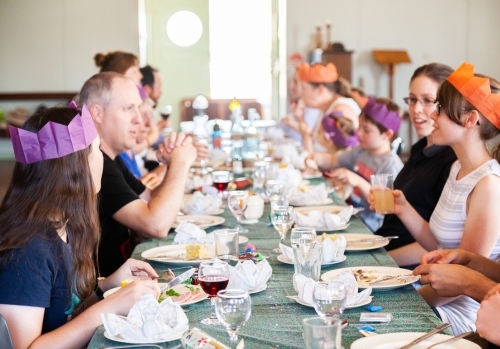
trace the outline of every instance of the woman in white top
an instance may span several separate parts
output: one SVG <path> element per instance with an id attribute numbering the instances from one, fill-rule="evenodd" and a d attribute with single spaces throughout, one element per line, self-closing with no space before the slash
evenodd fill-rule
<path id="1" fill-rule="evenodd" d="M 477 253 L 493 259 L 500 257 L 500 216 L 497 211 L 500 206 L 500 166 L 498 162 L 500 155 L 500 148 L 497 140 L 492 153 L 487 149 L 487 142 L 494 139 L 500 132 L 500 82 L 473 74 L 473 65 L 463 64 L 442 83 L 437 94 L 436 111 L 431 117 L 434 121 L 432 135 L 434 144 L 451 146 L 458 159 L 452 166 L 448 180 L 429 222 L 424 221 L 406 200 L 402 192 L 398 190 L 394 190 L 395 204 L 395 212 L 416 240 L 427 250 L 459 248 Z M 480 304 L 467 296 L 453 297 L 439 297 L 430 286 L 424 286 L 418 291 L 429 305 L 435 308 L 445 322 L 451 323 L 455 335 L 475 329 L 476 314 Z"/>
<path id="2" fill-rule="evenodd" d="M 306 107 L 319 109 L 324 117 L 319 117 L 312 131 L 302 121 L 300 129 L 303 139 L 304 147 L 309 153 L 320 152 L 331 152 L 358 144 L 356 132 L 359 125 L 359 115 L 362 111 L 358 105 L 350 96 L 348 83 L 340 78 L 334 64 L 330 63 L 326 65 L 319 63 L 311 66 L 308 64 L 304 64 L 298 67 L 298 73 L 302 88 L 301 97 Z M 334 124 L 339 126 L 327 136 L 322 120 L 329 121 L 332 116 L 335 120 Z"/>

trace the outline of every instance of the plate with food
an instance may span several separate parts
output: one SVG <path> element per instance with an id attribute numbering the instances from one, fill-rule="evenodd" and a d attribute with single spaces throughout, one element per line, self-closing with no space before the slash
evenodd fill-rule
<path id="1" fill-rule="evenodd" d="M 191 223 L 197 226 L 202 229 L 207 228 L 213 226 L 219 225 L 225 222 L 225 218 L 217 216 L 201 215 L 183 215 L 177 217 L 172 227 L 174 228 L 178 227 L 181 223 Z"/>
<path id="2" fill-rule="evenodd" d="M 153 248 L 145 251 L 141 253 L 141 257 L 146 260 L 169 264 L 180 265 L 197 265 L 204 261 L 215 258 L 215 251 L 214 246 L 207 246 L 199 244 L 189 244 L 185 245 L 170 245 Z"/>
<path id="3" fill-rule="evenodd" d="M 391 333 L 374 335 L 358 339 L 353 342 L 350 347 L 352 349 L 390 349 L 399 348 L 407 345 L 412 341 L 424 335 L 426 333 L 406 332 L 401 332 L 397 333 Z M 444 343 L 436 347 L 436 349 L 480 349 L 480 346 L 470 341 L 463 339 L 458 339 L 448 343 Z M 430 337 L 422 341 L 417 345 L 415 345 L 415 349 L 422 348 L 427 348 L 433 345 L 452 338 L 453 336 L 441 334 L 435 334 Z"/>
<path id="4" fill-rule="evenodd" d="M 373 298 L 373 296 L 369 296 L 356 304 L 350 305 L 346 305 L 345 309 L 351 309 L 360 307 L 371 303 Z M 297 296 L 287 296 L 287 298 L 291 299 L 298 303 L 307 307 L 311 307 L 312 308 L 314 307 L 313 304 L 310 304 L 303 301 Z"/>
<path id="5" fill-rule="evenodd" d="M 411 270 L 404 269 L 400 268 L 388 267 L 361 266 L 359 267 L 343 268 L 329 271 L 321 275 L 321 280 L 328 282 L 333 280 L 336 276 L 345 271 L 350 270 L 354 274 L 359 288 L 366 288 L 370 287 L 375 291 L 387 291 L 406 286 L 411 284 L 419 280 L 419 276 L 413 276 Z"/>
<path id="6" fill-rule="evenodd" d="M 282 263 L 287 264 L 294 265 L 294 262 L 286 257 L 285 255 L 281 254 L 276 258 Z M 344 254 L 341 259 L 337 261 L 333 261 L 321 264 L 322 266 L 326 266 L 340 263 L 345 261 L 346 260 L 346 256 Z"/>
<path id="7" fill-rule="evenodd" d="M 389 240 L 383 239 L 383 236 L 371 234 L 341 234 L 345 237 L 347 244 L 346 251 L 363 251 L 381 248 L 389 244 Z M 382 240 L 378 240 L 366 241 L 367 240 L 376 239 L 380 238 Z M 359 240 L 361 242 L 355 242 Z"/>

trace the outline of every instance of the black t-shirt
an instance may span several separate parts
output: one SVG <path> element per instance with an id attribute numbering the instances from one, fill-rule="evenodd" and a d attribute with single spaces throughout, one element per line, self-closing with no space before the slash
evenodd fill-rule
<path id="1" fill-rule="evenodd" d="M 0 304 L 18 305 L 45 308 L 42 329 L 42 334 L 52 331 L 65 324 L 69 315 L 65 314 L 71 305 L 72 252 L 69 245 L 62 240 L 54 230 L 44 236 L 37 236 L 26 245 L 13 251 L 11 258 L 5 266 L 0 269 Z"/>
<path id="2" fill-rule="evenodd" d="M 457 159 L 455 154 L 450 147 L 433 145 L 426 149 L 427 139 L 423 138 L 416 143 L 412 148 L 410 158 L 398 175 L 394 182 L 394 188 L 401 190 L 404 194 L 407 200 L 426 221 L 430 221 L 429 220 L 439 199 L 444 186 L 449 176 L 451 166 Z M 392 250 L 409 244 L 416 241 L 404 225 L 396 215 L 391 214 L 385 216 L 383 224 L 374 234 L 385 236 L 397 235 L 400 239 L 393 239 L 386 247 L 387 250 Z"/>
<path id="3" fill-rule="evenodd" d="M 124 206 L 133 201 L 140 199 L 139 196 L 146 188 L 139 180 L 134 177 L 126 167 L 121 158 L 117 156 L 114 161 L 103 152 L 104 162 L 103 173 L 101 183 L 101 189 L 99 195 L 99 212 L 101 228 L 101 236 L 98 253 L 98 257 L 99 271 L 101 276 L 108 276 L 115 272 L 131 254 L 134 247 L 130 238 L 129 229 L 114 219 L 113 215 Z"/>

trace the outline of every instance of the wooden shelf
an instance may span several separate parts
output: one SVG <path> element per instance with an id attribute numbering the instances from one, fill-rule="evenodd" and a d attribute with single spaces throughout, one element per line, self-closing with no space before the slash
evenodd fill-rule
<path id="1" fill-rule="evenodd" d="M 0 100 L 49 100 L 58 99 L 71 100 L 74 96 L 78 94 L 78 92 L 18 92 L 16 93 L 0 93 Z"/>

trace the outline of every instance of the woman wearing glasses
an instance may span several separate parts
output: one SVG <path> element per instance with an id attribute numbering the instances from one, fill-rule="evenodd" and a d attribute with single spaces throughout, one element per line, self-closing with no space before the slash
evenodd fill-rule
<path id="1" fill-rule="evenodd" d="M 431 115 L 434 122 L 432 134 L 434 144 L 450 146 L 459 159 L 452 165 L 449 178 L 429 222 L 425 221 L 406 199 L 404 194 L 399 190 L 394 190 L 395 206 L 395 213 L 422 247 L 429 251 L 440 249 L 464 249 L 497 260 L 500 256 L 500 216 L 497 211 L 500 206 L 500 146 L 496 136 L 500 135 L 500 82 L 474 73 L 472 65 L 464 63 L 443 82 L 438 90 L 436 112 Z M 451 324 L 453 333 L 457 335 L 467 331 L 474 331 L 479 303 L 467 296 L 451 297 L 441 297 L 429 286 L 424 286 L 418 291 L 429 305 L 435 308 L 442 320 Z"/>
<path id="2" fill-rule="evenodd" d="M 432 63 L 420 67 L 416 69 L 410 81 L 409 97 L 403 98 L 409 107 L 409 113 L 411 121 L 417 134 L 421 139 L 412 147 L 410 157 L 403 168 L 399 173 L 394 183 L 394 188 L 402 191 L 408 201 L 422 218 L 428 222 L 441 194 L 443 188 L 448 178 L 451 165 L 456 159 L 454 152 L 449 146 L 435 145 L 432 140 L 433 123 L 431 116 L 436 108 L 436 96 L 439 85 L 453 72 L 452 68 L 444 64 Z M 427 252 L 413 237 L 397 215 L 385 215 L 383 224 L 375 234 L 389 236 L 397 235 L 400 239 L 392 239 L 386 249 L 399 266 L 412 267 L 420 262 L 420 256 Z"/>

